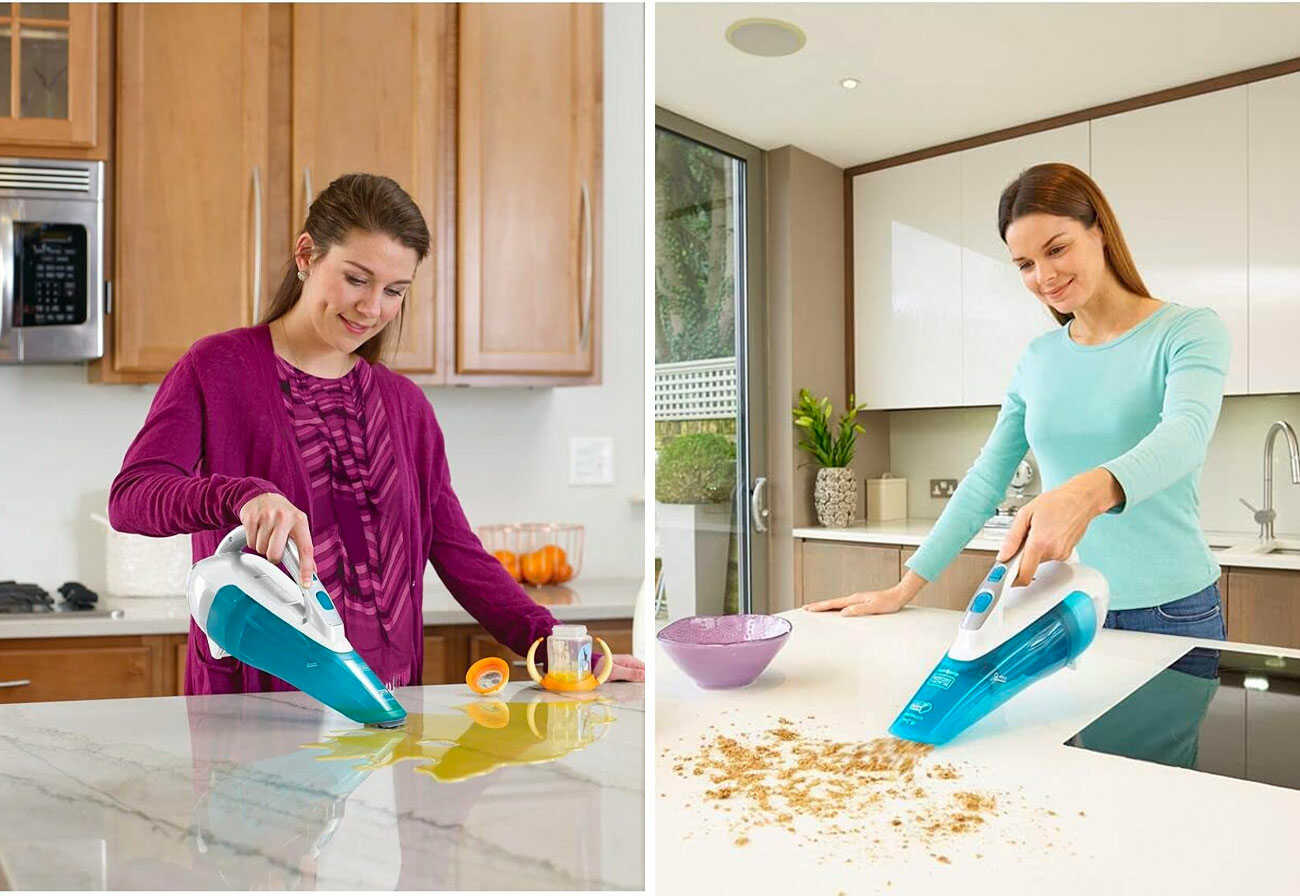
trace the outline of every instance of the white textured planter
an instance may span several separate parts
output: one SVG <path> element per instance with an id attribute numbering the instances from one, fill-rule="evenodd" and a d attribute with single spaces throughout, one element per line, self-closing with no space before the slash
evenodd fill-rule
<path id="1" fill-rule="evenodd" d="M 730 504 L 669 504 L 656 502 L 656 523 L 668 608 L 669 618 L 673 620 L 693 615 L 722 615 L 725 596 L 729 543 L 732 531 L 732 508 Z"/>
<path id="2" fill-rule="evenodd" d="M 817 473 L 814 490 L 814 503 L 818 522 L 822 527 L 842 528 L 851 524 L 854 518 L 857 505 L 857 481 L 854 473 L 850 468 L 840 467 L 836 468 L 821 468 Z"/>

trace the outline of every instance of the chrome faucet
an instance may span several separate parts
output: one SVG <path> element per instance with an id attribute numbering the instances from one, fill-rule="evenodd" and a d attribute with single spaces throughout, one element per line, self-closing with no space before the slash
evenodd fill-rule
<path id="1" fill-rule="evenodd" d="M 1286 439 L 1290 462 L 1292 483 L 1300 486 L 1300 449 L 1295 431 L 1286 420 L 1278 420 L 1271 425 L 1265 438 L 1263 464 L 1263 509 L 1256 509 L 1242 498 L 1241 502 L 1254 512 L 1254 519 L 1260 526 L 1260 540 L 1263 545 L 1270 545 L 1274 539 L 1274 522 L 1276 515 L 1273 505 L 1273 448 L 1276 435 L 1281 431 Z"/>

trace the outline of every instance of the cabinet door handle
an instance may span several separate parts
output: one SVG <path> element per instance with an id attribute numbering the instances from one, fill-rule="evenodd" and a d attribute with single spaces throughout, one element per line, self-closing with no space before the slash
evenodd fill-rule
<path id="1" fill-rule="evenodd" d="M 16 688 L 30 685 L 31 681 L 28 679 L 17 679 L 19 680 L 4 681 L 0 681 L 0 688 Z"/>
<path id="2" fill-rule="evenodd" d="M 311 174 L 309 166 L 304 166 L 303 173 L 304 205 L 304 223 L 310 212 L 310 207 L 313 199 Z"/>
<path id="3" fill-rule="evenodd" d="M 764 533 L 768 531 L 766 521 L 771 512 L 763 505 L 763 497 L 767 483 L 766 477 L 758 477 L 755 482 L 750 501 L 751 520 L 755 531 L 759 533 Z"/>
<path id="4" fill-rule="evenodd" d="M 588 185 L 584 182 L 581 189 L 582 213 L 582 240 L 580 304 L 579 308 L 582 319 L 579 344 L 581 350 L 586 351 L 589 343 L 593 308 L 592 297 L 593 271 L 592 222 L 591 206 Z"/>
<path id="5" fill-rule="evenodd" d="M 261 178 L 259 166 L 253 166 L 253 185 L 255 208 L 253 235 L 254 248 L 252 297 L 253 307 L 252 322 L 255 326 L 260 321 L 261 305 L 262 271 L 262 241 L 263 210 Z"/>

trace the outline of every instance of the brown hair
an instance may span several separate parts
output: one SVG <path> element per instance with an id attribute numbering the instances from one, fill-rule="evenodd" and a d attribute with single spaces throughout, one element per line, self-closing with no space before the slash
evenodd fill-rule
<path id="1" fill-rule="evenodd" d="M 337 178 L 311 202 L 306 220 L 300 231 L 309 234 L 314 244 L 313 259 L 323 256 L 332 246 L 344 242 L 352 230 L 385 234 L 417 253 L 417 265 L 424 260 L 430 249 L 431 237 L 423 216 L 415 202 L 393 179 L 384 176 L 353 172 Z M 260 323 L 268 324 L 284 315 L 296 304 L 302 293 L 302 286 L 295 261 L 291 255 L 281 282 Z M 386 327 L 360 346 L 355 352 L 369 363 L 376 363 L 394 341 L 389 335 L 392 327 Z M 398 319 L 398 341 L 404 316 L 405 301 Z"/>
<path id="2" fill-rule="evenodd" d="M 1109 268 L 1128 291 L 1149 299 L 1150 294 L 1140 277 L 1115 215 L 1099 187 L 1086 173 L 1071 165 L 1063 163 L 1044 163 L 1026 169 L 1003 190 L 998 204 L 998 231 L 1005 244 L 1007 230 L 1012 222 L 1028 214 L 1039 213 L 1072 218 L 1087 228 L 1097 223 L 1104 239 L 1104 253 Z M 1058 323 L 1064 326 L 1073 318 L 1073 314 L 1063 314 L 1048 308 Z"/>

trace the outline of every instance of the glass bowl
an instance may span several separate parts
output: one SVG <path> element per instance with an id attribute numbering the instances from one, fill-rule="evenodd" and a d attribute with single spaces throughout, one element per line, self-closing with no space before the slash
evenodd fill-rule
<path id="1" fill-rule="evenodd" d="M 787 641 L 793 627 L 789 619 L 779 616 L 755 614 L 716 616 L 692 616 L 675 621 L 662 629 L 656 638 L 679 668 L 702 688 L 728 688 L 745 686 L 756 680 Z"/>

